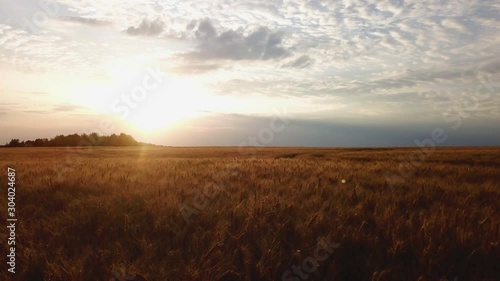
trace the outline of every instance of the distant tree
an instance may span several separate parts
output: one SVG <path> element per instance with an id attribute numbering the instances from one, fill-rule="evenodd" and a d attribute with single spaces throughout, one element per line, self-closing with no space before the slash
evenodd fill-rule
<path id="1" fill-rule="evenodd" d="M 65 146 L 65 139 L 64 135 L 57 135 L 57 136 L 49 140 L 49 146 Z"/>
<path id="2" fill-rule="evenodd" d="M 68 146 L 79 146 L 82 140 L 82 137 L 78 134 L 74 133 L 76 134 L 69 135 L 65 137 L 65 145 Z"/>
<path id="3" fill-rule="evenodd" d="M 39 138 L 34 141 L 34 146 L 37 147 L 48 146 L 48 141 L 49 143 L 48 139 L 41 139 Z"/>
<path id="4" fill-rule="evenodd" d="M 11 139 L 11 140 L 8 145 L 10 147 L 16 147 L 20 146 L 20 142 L 19 139 Z"/>
<path id="5" fill-rule="evenodd" d="M 77 133 L 69 135 L 58 135 L 50 139 L 42 139 L 38 138 L 34 140 L 21 141 L 18 139 L 13 139 L 4 146 L 15 147 L 20 147 L 24 146 L 33 147 L 40 147 L 49 146 L 53 147 L 68 146 L 129 146 L 146 145 L 146 144 L 137 142 L 132 136 L 121 132 L 119 135 L 113 134 L 109 136 L 101 136 L 95 132 L 88 135 L 86 134 L 77 134 Z"/>
<path id="6" fill-rule="evenodd" d="M 121 146 L 135 146 L 138 144 L 136 140 L 131 136 L 123 133 L 121 133 L 118 137 L 118 145 Z"/>
<path id="7" fill-rule="evenodd" d="M 107 145 L 112 146 L 118 146 L 118 141 L 119 139 L 117 135 L 115 134 L 113 134 L 109 136 L 109 142 L 108 140 L 109 144 Z"/>
<path id="8" fill-rule="evenodd" d="M 81 139 L 79 143 L 78 142 L 78 146 L 91 146 L 93 145 L 89 138 L 89 135 L 88 135 L 84 133 L 84 134 L 81 135 Z"/>
<path id="9" fill-rule="evenodd" d="M 95 132 L 92 133 L 88 136 L 89 140 L 89 141 L 93 146 L 97 146 L 101 144 L 102 140 L 99 134 Z"/>

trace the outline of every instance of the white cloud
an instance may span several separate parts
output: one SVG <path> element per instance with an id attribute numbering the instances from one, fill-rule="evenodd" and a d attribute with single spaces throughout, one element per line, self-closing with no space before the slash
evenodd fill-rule
<path id="1" fill-rule="evenodd" d="M 71 19 L 86 26 L 56 29 L 58 23 L 50 22 L 39 35 L 24 32 L 15 15 L 8 19 L 14 23 L 0 22 L 0 59 L 3 63 L 22 62 L 50 66 L 75 64 L 98 68 L 114 59 L 148 54 L 150 45 L 163 48 L 171 56 L 157 55 L 162 62 L 185 53 L 184 60 L 169 62 L 170 70 L 187 75 L 210 76 L 217 88 L 229 92 L 252 93 L 256 88 L 264 95 L 307 96 L 321 96 L 326 101 L 333 96 L 350 103 L 356 94 L 363 91 L 371 95 L 372 104 L 365 104 L 360 100 L 355 103 L 363 112 L 385 112 L 374 107 L 383 105 L 388 94 L 405 93 L 397 101 L 398 107 L 415 102 L 413 93 L 421 92 L 421 88 L 450 87 L 447 81 L 440 81 L 421 76 L 423 72 L 436 73 L 435 69 L 440 69 L 439 75 L 463 68 L 471 69 L 499 56 L 500 2 L 493 0 L 419 1 L 415 0 L 401 1 L 348 0 L 338 1 L 314 0 L 256 0 L 242 1 L 238 0 L 156 1 L 145 0 L 131 1 L 108 0 L 99 2 L 87 0 L 60 0 L 59 4 L 64 8 L 55 18 Z M 124 30 L 133 35 L 154 35 L 150 38 L 125 36 Z M 227 81 L 248 81 L 247 88 L 242 88 L 240 84 Z M 403 73 L 389 78 L 383 76 L 388 73 Z M 464 82 L 454 77 L 458 89 Z M 262 83 L 254 83 L 261 76 L 266 76 Z M 378 95 L 381 102 L 376 104 Z"/>
<path id="2" fill-rule="evenodd" d="M 131 25 L 128 29 L 127 27 L 126 33 L 132 36 L 138 36 L 136 35 L 145 36 L 155 36 L 159 35 L 164 31 L 165 27 L 165 23 L 158 18 L 153 21 L 148 21 L 150 20 L 145 19 L 136 27 Z"/>
<path id="3" fill-rule="evenodd" d="M 467 33 L 468 31 L 466 27 L 461 23 L 455 19 L 450 18 L 446 18 L 441 21 L 441 23 L 442 25 L 447 28 L 456 30 L 463 33 Z"/>

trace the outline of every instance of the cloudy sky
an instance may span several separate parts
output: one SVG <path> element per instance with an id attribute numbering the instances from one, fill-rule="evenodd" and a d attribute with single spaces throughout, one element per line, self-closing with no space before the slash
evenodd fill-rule
<path id="1" fill-rule="evenodd" d="M 444 132 L 446 140 L 441 139 L 440 145 L 500 145 L 500 1 L 496 0 L 255 0 L 200 0 L 184 1 L 162 0 L 60 0 L 56 1 L 0 0 L 0 144 L 13 138 L 28 139 L 73 133 L 94 132 L 105 134 L 125 132 L 142 141 L 168 145 L 283 145 L 306 146 L 412 146 L 418 140 L 432 138 L 436 131 Z"/>

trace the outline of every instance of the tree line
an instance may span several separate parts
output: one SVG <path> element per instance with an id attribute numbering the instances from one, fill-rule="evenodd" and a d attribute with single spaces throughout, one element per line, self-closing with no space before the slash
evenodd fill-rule
<path id="1" fill-rule="evenodd" d="M 118 135 L 114 134 L 107 136 L 102 136 L 97 133 L 85 134 L 78 134 L 65 135 L 58 135 L 50 139 L 44 138 L 40 138 L 33 140 L 21 141 L 18 139 L 12 139 L 10 142 L 5 144 L 6 147 L 45 147 L 68 146 L 128 146 L 151 145 L 136 141 L 132 136 L 122 133 Z"/>

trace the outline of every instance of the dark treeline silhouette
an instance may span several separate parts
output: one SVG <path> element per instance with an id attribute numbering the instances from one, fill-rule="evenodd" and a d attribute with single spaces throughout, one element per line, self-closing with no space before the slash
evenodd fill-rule
<path id="1" fill-rule="evenodd" d="M 75 134 L 68 135 L 59 135 L 50 139 L 45 138 L 41 139 L 40 138 L 33 140 L 21 141 L 18 139 L 13 139 L 8 143 L 5 144 L 6 147 L 46 147 L 69 146 L 128 146 L 151 145 L 148 144 L 137 142 L 132 136 L 122 133 L 118 135 L 114 134 L 107 136 L 102 136 L 97 133 L 85 134 Z"/>

